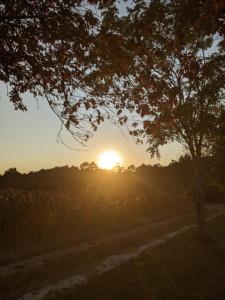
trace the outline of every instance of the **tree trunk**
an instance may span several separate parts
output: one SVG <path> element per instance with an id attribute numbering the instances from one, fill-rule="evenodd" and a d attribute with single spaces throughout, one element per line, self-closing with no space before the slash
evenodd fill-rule
<path id="1" fill-rule="evenodd" d="M 196 162 L 195 163 L 195 192 L 196 210 L 197 216 L 198 230 L 200 235 L 204 235 L 205 233 L 205 225 L 206 221 L 205 214 L 205 190 L 204 185 L 203 172 L 201 163 L 201 159 L 200 159 Z"/>

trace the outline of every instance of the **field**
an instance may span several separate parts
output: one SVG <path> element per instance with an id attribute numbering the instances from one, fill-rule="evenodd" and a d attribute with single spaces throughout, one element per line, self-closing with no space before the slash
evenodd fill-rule
<path id="1" fill-rule="evenodd" d="M 0 300 L 83 299 L 193 299 L 219 299 L 223 295 L 222 276 L 224 270 L 222 252 L 224 240 L 224 215 L 225 207 L 222 193 L 216 193 L 208 181 L 206 188 L 207 198 L 207 238 L 201 239 L 197 234 L 192 171 L 189 159 L 165 167 L 155 166 L 141 166 L 132 171 L 128 169 L 120 172 L 115 172 L 98 169 L 84 169 L 62 167 L 25 174 L 7 174 L 0 177 Z"/>

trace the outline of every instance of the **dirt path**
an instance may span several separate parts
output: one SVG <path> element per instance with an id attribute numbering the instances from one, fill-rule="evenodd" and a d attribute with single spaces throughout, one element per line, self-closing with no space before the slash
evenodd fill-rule
<path id="1" fill-rule="evenodd" d="M 78 246 L 56 251 L 12 264 L 0 267 L 0 299 L 21 299 L 25 300 L 34 299 L 34 300 L 43 299 L 48 295 L 69 287 L 84 283 L 94 276 L 97 276 L 139 255 L 145 250 L 154 246 L 159 245 L 189 229 L 195 227 L 194 218 L 193 214 L 188 213 L 183 216 L 150 224 L 145 226 L 115 235 L 108 238 L 80 244 Z M 208 214 L 208 220 L 216 217 L 224 213 L 223 209 L 219 211 L 212 208 Z"/>
<path id="2" fill-rule="evenodd" d="M 159 239 L 154 239 L 150 242 L 139 247 L 135 249 L 131 252 L 125 254 L 115 255 L 110 256 L 104 259 L 94 268 L 89 270 L 89 272 L 79 274 L 75 276 L 67 278 L 55 284 L 47 286 L 37 291 L 27 293 L 19 299 L 24 300 L 38 300 L 43 299 L 49 294 L 53 296 L 55 292 L 63 290 L 63 289 L 78 285 L 87 283 L 91 277 L 100 275 L 142 254 L 146 250 L 152 247 L 162 244 L 166 243 L 166 241 L 171 239 L 192 228 L 196 227 L 196 224 L 191 224 L 193 225 L 184 226 L 177 230 L 168 233 L 163 236 Z M 207 218 L 207 222 L 225 213 L 223 212 L 218 212 Z"/>
<path id="3" fill-rule="evenodd" d="M 70 247 L 63 249 L 61 249 L 35 256 L 31 258 L 17 261 L 17 262 L 4 265 L 0 266 L 0 278 L 6 276 L 13 274 L 17 272 L 21 269 L 25 272 L 29 271 L 33 269 L 38 268 L 46 264 L 46 262 L 52 261 L 60 258 L 67 255 L 72 255 L 77 254 L 80 252 L 85 251 L 105 243 L 115 241 L 139 233 L 144 230 L 155 227 L 172 223 L 178 220 L 182 220 L 185 217 L 192 216 L 194 213 L 186 213 L 181 216 L 172 218 L 165 220 L 152 223 L 133 229 L 120 233 L 112 235 L 109 237 L 101 239 L 93 240 L 86 242 L 81 243 L 75 246 Z"/>

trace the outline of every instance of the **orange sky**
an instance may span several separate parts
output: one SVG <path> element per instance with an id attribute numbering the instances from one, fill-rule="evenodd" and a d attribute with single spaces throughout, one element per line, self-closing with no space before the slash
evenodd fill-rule
<path id="1" fill-rule="evenodd" d="M 74 151 L 69 149 L 59 142 L 57 142 L 57 134 L 59 130 L 60 123 L 54 114 L 49 109 L 44 99 L 41 99 L 38 109 L 35 100 L 30 96 L 25 97 L 26 103 L 29 103 L 28 112 L 19 112 L 14 110 L 5 93 L 5 89 L 1 87 L 0 102 L 0 143 L 1 147 L 0 166 L 0 173 L 11 167 L 16 167 L 19 171 L 24 172 L 57 166 L 68 165 L 74 165 L 78 166 L 85 161 L 89 162 L 93 161 L 97 162 L 98 157 L 101 152 L 110 149 L 118 151 L 122 157 L 124 167 L 132 164 L 139 165 L 143 163 L 152 164 L 159 162 L 162 164 L 168 164 L 172 159 L 176 159 L 183 150 L 179 145 L 173 144 L 162 147 L 162 156 L 160 162 L 156 159 L 151 159 L 149 154 L 145 150 L 147 145 L 136 145 L 134 140 L 128 134 L 125 129 L 122 129 L 123 133 L 111 123 L 107 122 L 101 126 L 93 138 L 88 143 L 86 149 L 74 143 L 69 136 L 65 137 L 68 144 L 81 150 L 82 151 Z"/>

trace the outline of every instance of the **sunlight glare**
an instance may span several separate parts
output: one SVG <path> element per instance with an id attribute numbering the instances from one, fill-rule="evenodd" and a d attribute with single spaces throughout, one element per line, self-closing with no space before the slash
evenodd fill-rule
<path id="1" fill-rule="evenodd" d="M 118 152 L 117 152 L 113 150 L 107 150 L 109 151 L 105 151 L 100 154 L 98 160 L 98 166 L 103 169 L 111 169 L 117 165 L 121 163 L 122 159 Z"/>

